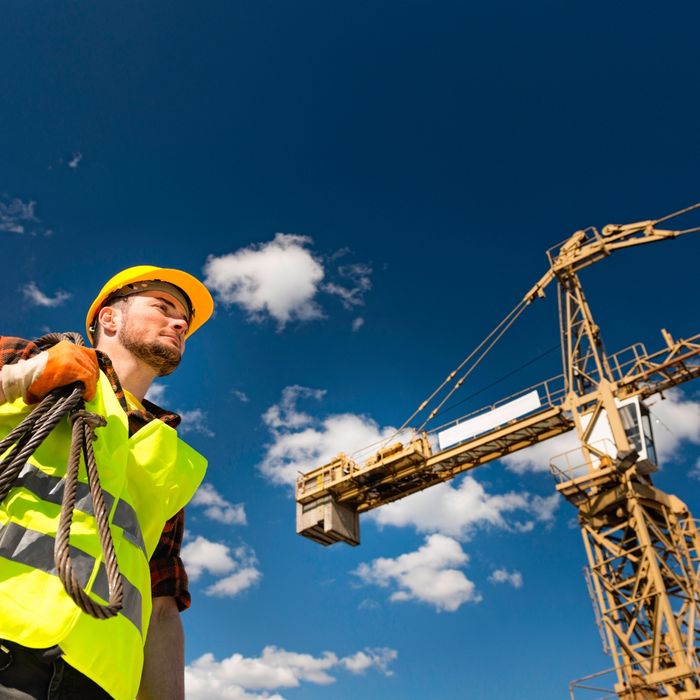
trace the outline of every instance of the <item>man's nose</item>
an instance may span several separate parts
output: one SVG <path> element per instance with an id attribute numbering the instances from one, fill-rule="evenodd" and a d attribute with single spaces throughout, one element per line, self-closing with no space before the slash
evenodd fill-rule
<path id="1" fill-rule="evenodd" d="M 188 329 L 189 324 L 186 319 L 177 318 L 173 320 L 172 326 L 176 329 L 179 334 L 185 335 Z"/>

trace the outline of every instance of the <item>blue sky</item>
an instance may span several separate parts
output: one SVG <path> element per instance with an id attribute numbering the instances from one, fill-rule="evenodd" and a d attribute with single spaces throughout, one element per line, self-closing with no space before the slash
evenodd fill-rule
<path id="1" fill-rule="evenodd" d="M 544 700 L 565 697 L 568 681 L 607 668 L 582 575 L 584 552 L 572 508 L 555 493 L 545 465 L 556 449 L 489 466 L 362 519 L 362 546 L 323 548 L 296 535 L 289 476 L 400 424 L 545 272 L 545 250 L 582 227 L 651 219 L 698 201 L 698 9 L 695 3 L 427 2 L 136 2 L 104 3 L 4 2 L 0 47 L 0 237 L 3 253 L 2 334 L 33 337 L 48 330 L 82 330 L 85 310 L 104 281 L 122 267 L 144 263 L 183 268 L 206 279 L 218 301 L 215 318 L 189 342 L 182 368 L 154 388 L 162 404 L 184 413 L 187 439 L 211 460 L 206 485 L 188 512 L 187 553 L 194 603 L 185 616 L 189 699 L 471 698 Z M 661 348 L 661 326 L 683 338 L 698 332 L 696 273 L 700 236 L 618 253 L 581 275 L 609 351 L 640 341 Z M 456 399 L 465 413 L 559 372 L 556 303 L 551 295 L 533 305 Z M 700 395 L 692 384 L 652 406 L 664 464 L 655 482 L 699 511 Z M 430 560 L 429 580 L 454 582 L 449 590 L 419 584 Z"/>

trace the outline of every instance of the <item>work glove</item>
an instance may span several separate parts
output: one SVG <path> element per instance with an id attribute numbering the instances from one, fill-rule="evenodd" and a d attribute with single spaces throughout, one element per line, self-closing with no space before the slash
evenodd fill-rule
<path id="1" fill-rule="evenodd" d="M 32 358 L 3 366 L 0 372 L 0 378 L 6 401 L 11 402 L 22 396 L 27 404 L 37 403 L 55 388 L 81 381 L 85 387 L 83 396 L 87 401 L 94 397 L 99 376 L 99 368 L 95 350 L 79 346 L 65 340 L 59 342 L 48 350 L 40 353 Z"/>

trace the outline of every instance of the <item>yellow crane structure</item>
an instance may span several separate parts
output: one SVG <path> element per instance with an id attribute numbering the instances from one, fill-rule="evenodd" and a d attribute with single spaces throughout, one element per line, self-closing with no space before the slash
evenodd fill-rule
<path id="1" fill-rule="evenodd" d="M 620 700 L 648 700 L 655 698 L 700 699 L 700 538 L 696 522 L 682 500 L 655 487 L 651 476 L 657 466 L 651 423 L 645 399 L 700 376 L 700 334 L 678 340 L 662 329 L 665 347 L 651 354 L 639 343 L 615 354 L 607 355 L 577 273 L 620 249 L 660 242 L 700 229 L 669 230 L 660 227 L 661 223 L 699 207 L 700 203 L 661 219 L 581 230 L 547 252 L 549 268 L 515 308 L 415 412 L 397 433 L 398 441 L 363 454 L 339 454 L 328 463 L 298 477 L 296 488 L 298 533 L 327 546 L 338 541 L 359 545 L 359 515 L 529 446 L 575 429 L 580 447 L 552 459 L 550 466 L 558 490 L 577 510 L 588 562 L 587 580 L 608 653 L 614 658 L 615 691 Z M 431 430 L 425 428 L 517 317 L 556 280 L 558 289 L 563 374 L 478 411 Z M 407 427 L 420 413 L 428 416 L 418 428 Z"/>

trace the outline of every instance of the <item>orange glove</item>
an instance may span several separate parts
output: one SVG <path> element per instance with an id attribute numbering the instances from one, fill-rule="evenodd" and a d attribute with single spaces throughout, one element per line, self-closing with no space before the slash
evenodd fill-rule
<path id="1" fill-rule="evenodd" d="M 37 373 L 38 366 L 32 373 L 31 381 L 24 394 L 24 399 L 27 404 L 36 403 L 54 389 L 79 381 L 86 386 L 82 396 L 88 401 L 95 396 L 97 383 L 99 378 L 99 368 L 96 354 L 94 349 L 78 346 L 65 340 L 58 343 L 48 350 L 38 355 L 36 359 L 46 356 L 45 365 L 42 370 Z"/>

